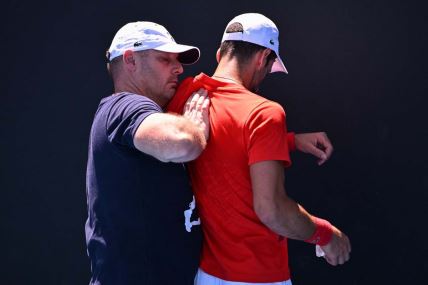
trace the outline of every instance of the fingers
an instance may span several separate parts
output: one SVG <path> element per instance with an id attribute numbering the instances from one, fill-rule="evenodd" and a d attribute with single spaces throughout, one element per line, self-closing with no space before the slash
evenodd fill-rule
<path id="1" fill-rule="evenodd" d="M 199 97 L 197 100 L 196 104 L 196 108 L 197 110 L 201 110 L 202 108 L 202 106 L 204 102 L 207 97 L 207 93 L 206 90 L 202 89 L 200 90 L 199 90 L 197 94 L 199 93 L 200 96 Z"/>
<path id="2" fill-rule="evenodd" d="M 337 263 L 336 259 L 326 256 L 325 258 L 328 263 L 333 266 L 336 266 L 337 264 Z"/>
<path id="3" fill-rule="evenodd" d="M 325 163 L 331 156 L 333 151 L 333 147 L 331 143 L 326 134 L 327 133 L 322 132 L 321 133 L 317 133 L 315 134 L 317 138 L 316 139 L 316 148 L 322 151 L 323 153 L 322 157 L 318 157 L 321 159 L 318 161 L 318 165 L 321 165 Z"/>
<path id="4" fill-rule="evenodd" d="M 193 93 L 188 99 L 186 102 L 184 110 L 184 113 L 186 113 L 190 112 L 195 109 L 199 101 L 200 97 L 206 96 L 207 92 L 203 89 L 199 89 L 198 91 Z"/>
<path id="5" fill-rule="evenodd" d="M 350 257 L 350 250 L 349 252 L 348 247 L 345 243 L 343 250 L 340 255 L 339 255 L 337 259 L 337 263 L 341 265 L 348 261 L 349 261 Z"/>
<path id="6" fill-rule="evenodd" d="M 348 261 L 349 258 L 347 258 L 347 254 L 343 254 L 342 256 L 341 254 L 338 258 L 338 264 L 342 265 L 347 261 Z"/>
<path id="7" fill-rule="evenodd" d="M 208 97 L 207 92 L 205 89 L 199 89 L 198 91 L 193 93 L 188 99 L 185 105 L 184 111 L 183 114 L 187 117 L 193 117 L 199 115 L 200 115 L 201 108 L 202 108 L 207 104 L 206 102 L 204 106 L 204 103 Z"/>
<path id="8" fill-rule="evenodd" d="M 209 99 L 208 95 L 207 93 L 205 97 L 204 95 L 200 108 L 201 108 L 202 118 L 202 120 L 207 124 L 209 124 L 209 113 L 210 97 Z"/>
<path id="9" fill-rule="evenodd" d="M 346 260 L 347 262 L 350 258 L 351 248 L 351 244 L 349 238 L 346 236 L 345 235 L 346 239 L 346 246 L 345 250 Z"/>
<path id="10" fill-rule="evenodd" d="M 210 104 L 210 100 L 208 96 L 208 92 L 207 95 L 206 95 L 202 105 L 202 109 L 204 110 L 208 110 L 209 104 Z"/>
<path id="11" fill-rule="evenodd" d="M 331 156 L 333 151 L 333 147 L 329 139 L 326 134 L 327 133 L 321 132 L 323 133 L 319 133 L 318 142 L 318 146 L 323 149 L 324 153 L 325 153 L 326 157 L 325 161 L 329 159 Z"/>
<path id="12" fill-rule="evenodd" d="M 185 112 L 190 112 L 195 107 L 196 103 L 196 102 L 199 98 L 199 94 L 197 93 L 193 93 L 189 98 L 186 103 L 185 108 Z"/>
<path id="13" fill-rule="evenodd" d="M 203 133 L 206 140 L 208 140 L 209 134 L 209 107 L 210 101 L 207 90 L 201 88 L 196 93 L 195 91 L 187 101 L 185 106 L 183 115 L 195 123 L 200 129 Z"/>
<path id="14" fill-rule="evenodd" d="M 347 258 L 345 255 L 341 255 L 333 256 L 326 255 L 324 258 L 329 264 L 333 266 L 342 265 L 347 261 L 349 260 L 349 255 Z"/>
<path id="15" fill-rule="evenodd" d="M 311 144 L 310 143 L 307 147 L 307 152 L 313 155 L 319 159 L 318 162 L 319 165 L 323 164 L 328 158 L 325 152 L 319 148 Z"/>
<path id="16" fill-rule="evenodd" d="M 344 258 L 344 262 L 345 262 L 349 261 L 350 257 L 350 252 L 349 251 L 345 253 Z"/>
<path id="17" fill-rule="evenodd" d="M 333 151 L 333 147 L 330 141 L 327 136 L 325 132 L 319 132 L 315 133 L 296 134 L 295 137 L 296 148 L 301 151 L 307 153 L 311 154 L 318 158 L 318 165 L 324 164 L 331 156 Z"/>

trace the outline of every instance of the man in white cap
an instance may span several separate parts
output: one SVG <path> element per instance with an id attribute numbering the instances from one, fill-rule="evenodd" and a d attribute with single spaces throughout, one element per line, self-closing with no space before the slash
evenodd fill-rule
<path id="1" fill-rule="evenodd" d="M 90 284 L 98 285 L 173 284 L 191 285 L 198 267 L 201 237 L 198 219 L 192 215 L 195 205 L 183 165 L 177 163 L 189 161 L 196 158 L 205 147 L 209 132 L 208 115 L 209 100 L 204 92 L 200 92 L 191 97 L 184 116 L 165 114 L 162 109 L 174 94 L 178 84 L 177 76 L 183 72 L 182 64 L 192 64 L 199 59 L 199 48 L 177 44 L 164 27 L 153 22 L 134 22 L 124 26 L 117 32 L 107 53 L 109 70 L 114 84 L 114 94 L 101 100 L 91 128 L 87 168 L 87 189 L 88 217 L 85 228 L 88 254 L 91 262 L 92 276 Z"/>
<path id="2" fill-rule="evenodd" d="M 285 113 L 281 106 L 256 94 L 259 85 L 269 72 L 288 72 L 279 56 L 278 29 L 271 20 L 260 14 L 250 13 L 235 17 L 227 26 L 217 55 L 218 67 L 212 77 L 203 74 L 184 80 L 167 108 L 180 114 L 190 93 L 202 87 L 206 89 L 211 100 L 210 111 L 210 141 L 201 156 L 188 164 L 204 235 L 200 267 L 195 281 L 196 285 L 269 284 L 291 284 L 288 261 L 287 238 L 303 240 L 321 247 L 328 262 L 333 265 L 342 264 L 350 258 L 350 242 L 346 235 L 327 221 L 311 215 L 300 205 L 287 196 L 284 187 L 284 168 L 291 165 L 289 151 L 295 149 L 313 154 L 319 158 L 320 165 L 331 156 L 332 146 L 324 133 L 296 134 L 286 132 Z"/>

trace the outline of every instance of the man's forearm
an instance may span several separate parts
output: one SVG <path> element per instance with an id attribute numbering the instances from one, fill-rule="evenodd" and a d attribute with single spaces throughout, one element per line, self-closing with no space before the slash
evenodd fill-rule
<path id="1" fill-rule="evenodd" d="M 205 147 L 207 142 L 203 133 L 193 122 L 189 121 L 185 118 L 181 118 L 184 120 L 178 131 L 181 133 L 181 140 L 178 141 L 177 151 L 173 152 L 171 149 L 169 153 L 168 161 L 175 162 L 187 162 L 196 159 L 201 153 Z"/>
<path id="2" fill-rule="evenodd" d="M 250 173 L 252 181 L 254 205 L 254 209 L 261 222 L 273 231 L 280 235 L 288 237 L 293 239 L 304 240 L 308 239 L 315 231 L 316 226 L 313 221 L 312 217 L 303 207 L 287 196 L 284 187 L 284 171 L 282 165 L 279 161 L 261 161 L 250 166 Z"/>
<path id="3" fill-rule="evenodd" d="M 274 202 L 275 204 L 270 218 L 262 222 L 273 231 L 280 235 L 285 236 L 292 239 L 302 240 L 306 240 L 314 233 L 315 229 L 315 225 L 312 220 L 311 215 L 300 205 L 291 199 L 287 197 L 281 197 Z"/>
<path id="4" fill-rule="evenodd" d="M 161 113 L 157 113 L 149 116 L 141 123 L 134 137 L 134 144 L 136 148 L 145 153 L 151 155 L 164 162 L 185 162 L 195 159 L 202 151 L 206 144 L 205 136 L 198 126 L 188 119 L 184 117 Z"/>

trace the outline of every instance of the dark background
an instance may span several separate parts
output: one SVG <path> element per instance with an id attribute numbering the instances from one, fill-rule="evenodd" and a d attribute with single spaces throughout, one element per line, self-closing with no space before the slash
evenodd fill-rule
<path id="1" fill-rule="evenodd" d="M 185 75 L 193 75 L 203 71 L 211 75 L 216 65 L 215 54 L 225 26 L 234 16 L 246 12 L 260 12 L 271 18 L 280 29 L 280 51 L 290 74 L 273 74 L 265 80 L 261 92 L 267 97 L 280 102 L 286 109 L 289 129 L 298 132 L 326 130 L 335 147 L 334 155 L 328 163 L 319 168 L 309 155 L 293 153 L 293 166 L 286 174 L 286 187 L 289 194 L 313 213 L 329 219 L 349 235 L 353 244 L 352 259 L 345 266 L 333 267 L 315 256 L 313 246 L 290 240 L 290 259 L 294 284 L 428 284 L 428 242 L 427 238 L 428 184 L 428 138 L 426 111 L 427 97 L 427 17 L 423 5 L 409 1 L 330 0 L 268 1 L 169 1 L 124 1 L 6 1 L 2 3 L 1 71 L 2 85 L 0 97 L 0 284 L 88 284 L 90 270 L 85 248 L 84 227 L 86 216 L 85 175 L 88 135 L 93 115 L 100 99 L 110 94 L 112 87 L 105 69 L 104 54 L 117 30 L 128 21 L 149 20 L 163 24 L 179 43 L 193 44 L 200 47 L 203 56 L 196 65 L 186 68 Z"/>

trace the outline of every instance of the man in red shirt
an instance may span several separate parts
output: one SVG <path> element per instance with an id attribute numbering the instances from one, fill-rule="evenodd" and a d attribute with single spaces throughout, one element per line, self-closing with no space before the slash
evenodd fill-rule
<path id="1" fill-rule="evenodd" d="M 200 267 L 194 284 L 291 284 L 288 263 L 287 238 L 302 240 L 321 246 L 327 261 L 333 265 L 342 264 L 349 259 L 350 243 L 346 235 L 327 221 L 311 215 L 300 205 L 287 196 L 284 187 L 284 167 L 291 166 L 289 151 L 295 148 L 318 156 L 320 165 L 331 156 L 332 147 L 324 133 L 295 135 L 286 132 L 285 113 L 281 106 L 256 94 L 259 85 L 269 72 L 288 72 L 278 54 L 278 30 L 273 22 L 264 16 L 252 13 L 237 16 L 227 25 L 217 57 L 219 64 L 212 78 L 204 74 L 184 80 L 168 107 L 169 111 L 180 113 L 192 107 L 195 102 L 185 103 L 192 92 L 202 87 L 207 90 L 211 101 L 210 112 L 210 138 L 204 153 L 189 164 L 189 171 L 201 219 L 204 236 Z"/>

